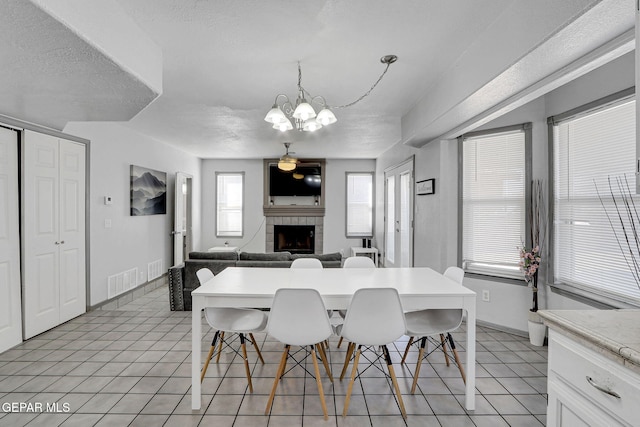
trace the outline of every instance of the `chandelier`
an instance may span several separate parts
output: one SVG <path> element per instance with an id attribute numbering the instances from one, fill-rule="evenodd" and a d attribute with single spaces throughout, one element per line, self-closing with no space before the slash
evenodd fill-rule
<path id="1" fill-rule="evenodd" d="M 275 99 L 272 107 L 263 119 L 267 122 L 272 124 L 274 129 L 277 129 L 283 132 L 294 129 L 293 121 L 297 130 L 302 131 L 314 131 L 328 125 L 335 123 L 337 119 L 323 96 L 312 96 L 302 85 L 302 75 L 300 62 L 298 62 L 298 96 L 293 104 L 286 94 L 278 94 Z M 381 63 L 386 64 L 385 69 L 377 80 L 370 88 L 367 92 L 354 101 L 348 104 L 332 107 L 335 109 L 349 107 L 356 104 L 370 94 L 382 79 L 391 64 L 397 61 L 397 55 L 387 55 L 380 58 Z M 313 106 L 314 102 L 320 110 L 317 114 Z M 309 96 L 310 102 L 304 97 Z"/>

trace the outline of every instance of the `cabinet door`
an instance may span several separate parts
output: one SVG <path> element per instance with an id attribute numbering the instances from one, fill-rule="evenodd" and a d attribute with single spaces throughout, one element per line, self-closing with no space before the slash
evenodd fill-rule
<path id="1" fill-rule="evenodd" d="M 17 132 L 0 127 L 0 295 L 3 295 L 0 299 L 0 353 L 22 342 L 22 324 L 20 282 L 19 223 L 18 212 L 18 136 Z"/>
<path id="2" fill-rule="evenodd" d="M 59 324 L 86 312 L 85 247 L 85 145 L 60 139 L 59 151 L 60 187 L 60 222 L 59 226 L 60 276 L 60 315 Z"/>
<path id="3" fill-rule="evenodd" d="M 59 266 L 59 195 L 58 138 L 25 130 L 23 145 L 22 215 L 23 245 L 23 297 L 24 319 L 24 339 L 30 338 L 59 324 L 60 313 Z"/>

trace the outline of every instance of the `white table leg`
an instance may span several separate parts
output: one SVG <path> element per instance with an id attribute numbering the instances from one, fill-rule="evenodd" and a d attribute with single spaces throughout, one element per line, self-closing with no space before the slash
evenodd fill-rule
<path id="1" fill-rule="evenodd" d="M 476 346 L 476 302 L 475 298 L 468 298 L 466 303 L 467 321 L 466 361 L 466 370 L 465 406 L 467 410 L 475 410 L 475 392 L 476 370 L 476 362 L 475 358 Z"/>
<path id="2" fill-rule="evenodd" d="M 201 298 L 194 296 L 192 300 L 192 393 L 192 409 L 197 410 L 201 408 L 201 389 L 200 376 L 201 354 L 202 324 L 201 326 L 202 316 L 202 303 Z"/>

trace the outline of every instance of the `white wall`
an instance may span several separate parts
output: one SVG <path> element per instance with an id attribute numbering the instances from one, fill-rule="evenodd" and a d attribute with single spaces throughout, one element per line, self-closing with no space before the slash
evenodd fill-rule
<path id="1" fill-rule="evenodd" d="M 263 159 L 223 160 L 218 159 L 214 160 L 202 160 L 202 222 L 201 245 L 194 250 L 205 250 L 214 246 L 223 246 L 226 241 L 230 246 L 236 246 L 247 252 L 264 252 L 266 235 L 263 211 Z M 244 199 L 244 235 L 240 238 L 228 237 L 220 238 L 216 237 L 216 181 L 215 172 L 245 172 L 244 183 L 245 190 Z"/>
<path id="2" fill-rule="evenodd" d="M 170 146 L 134 132 L 119 124 L 94 122 L 90 123 L 70 123 L 63 129 L 66 133 L 90 140 L 90 220 L 88 225 L 90 233 L 90 265 L 89 304 L 93 306 L 107 300 L 107 277 L 137 267 L 139 271 L 138 284 L 146 283 L 147 279 L 147 267 L 149 262 L 162 259 L 164 271 L 172 265 L 173 243 L 170 233 L 173 228 L 173 214 L 175 173 L 179 171 L 192 175 L 194 192 L 193 213 L 194 245 L 200 246 L 200 159 Z M 130 217 L 130 164 L 167 172 L 167 215 Z M 113 199 L 113 205 L 105 206 L 103 198 L 109 194 Z M 105 228 L 105 220 L 111 220 L 111 228 Z"/>
<path id="3" fill-rule="evenodd" d="M 202 193 L 202 233 L 201 246 L 196 249 L 203 250 L 215 246 L 223 246 L 225 242 L 247 252 L 265 252 L 266 233 L 265 228 L 265 217 L 263 213 L 263 159 L 231 160 L 227 159 L 221 160 L 203 160 L 202 175 L 203 182 Z M 346 216 L 345 209 L 346 195 L 345 172 L 375 171 L 375 160 L 344 160 L 328 159 L 326 163 L 325 175 L 325 215 L 324 222 L 323 253 L 336 252 L 344 249 L 346 255 L 350 246 L 361 246 L 360 239 L 346 239 L 345 234 L 345 226 Z M 215 172 L 245 172 L 244 236 L 240 238 L 216 238 L 215 233 Z"/>
<path id="4" fill-rule="evenodd" d="M 436 194 L 432 196 L 416 196 L 415 216 L 414 265 L 430 267 L 442 272 L 448 265 L 457 264 L 458 232 L 457 198 L 458 168 L 457 140 L 433 142 L 418 150 L 398 144 L 377 159 L 377 185 L 378 203 L 376 227 L 376 239 L 381 242 L 383 234 L 383 173 L 385 169 L 406 159 L 411 155 L 415 156 L 416 181 L 429 178 L 436 178 Z M 479 128 L 487 129 L 523 123 L 532 122 L 533 151 L 532 156 L 533 178 L 543 179 L 548 183 L 548 152 L 547 117 L 585 104 L 634 85 L 634 58 L 633 51 L 592 72 Z M 481 295 L 482 290 L 490 291 L 490 302 L 484 302 L 478 297 L 477 307 L 479 320 L 524 332 L 527 328 L 527 312 L 531 305 L 531 290 L 523 285 L 483 279 L 477 277 L 465 277 L 465 285 Z M 570 298 L 564 297 L 550 291 L 545 284 L 540 291 L 540 308 L 561 309 L 579 309 L 592 307 Z"/>
<path id="5" fill-rule="evenodd" d="M 328 159 L 326 165 L 325 198 L 324 239 L 324 244 L 323 253 L 329 253 L 343 251 L 344 256 L 350 256 L 350 247 L 362 247 L 362 238 L 346 238 L 346 172 L 375 172 L 375 160 L 348 160 Z M 374 239 L 372 246 L 377 244 Z"/>

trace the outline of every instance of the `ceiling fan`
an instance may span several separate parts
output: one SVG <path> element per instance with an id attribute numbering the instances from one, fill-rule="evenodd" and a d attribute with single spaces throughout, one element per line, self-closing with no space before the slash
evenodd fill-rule
<path id="1" fill-rule="evenodd" d="M 284 145 L 286 149 L 286 153 L 282 156 L 278 162 L 278 167 L 279 169 L 287 172 L 292 171 L 296 168 L 298 162 L 296 158 L 291 156 L 290 154 L 295 154 L 295 152 L 289 152 L 289 148 L 291 144 L 290 142 L 285 142 Z"/>

